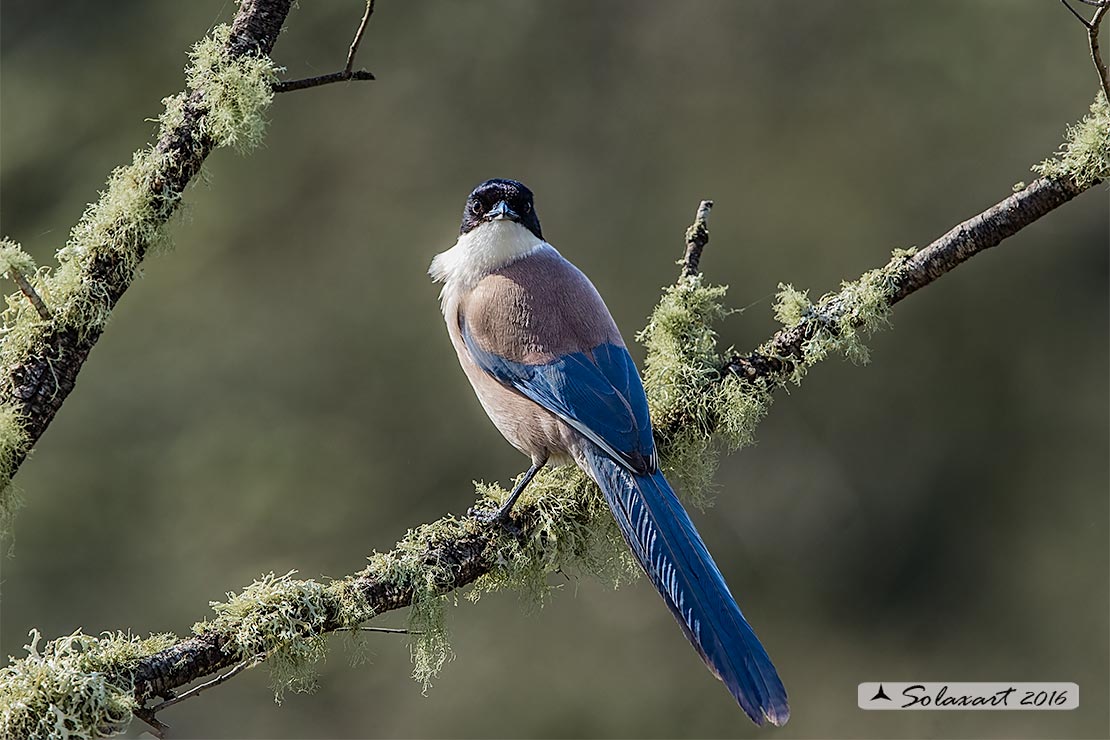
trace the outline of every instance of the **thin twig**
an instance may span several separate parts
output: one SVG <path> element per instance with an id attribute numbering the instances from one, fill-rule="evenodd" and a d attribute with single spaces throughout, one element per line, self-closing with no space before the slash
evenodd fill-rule
<path id="1" fill-rule="evenodd" d="M 52 315 L 45 303 L 31 284 L 23 274 L 17 269 L 11 268 L 8 273 L 12 280 L 16 283 L 20 290 L 29 300 L 44 321 L 49 321 L 52 319 Z"/>
<path id="2" fill-rule="evenodd" d="M 367 70 L 358 70 L 351 73 L 344 71 L 337 72 L 310 78 L 275 83 L 272 88 L 275 93 L 282 93 L 315 87 L 338 82 L 357 80 L 373 80 L 377 78 Z"/>
<path id="3" fill-rule="evenodd" d="M 713 200 L 702 200 L 699 205 L 693 224 L 686 231 L 686 248 L 682 264 L 681 279 L 698 275 L 701 255 L 704 248 L 709 240 L 709 234 L 707 226 L 707 221 L 710 211 L 713 206 Z"/>
<path id="4" fill-rule="evenodd" d="M 277 82 L 273 86 L 274 93 L 280 93 L 294 91 L 339 82 L 356 80 L 361 81 L 371 81 L 376 78 L 372 73 L 364 69 L 358 70 L 353 70 L 354 59 L 374 9 L 375 0 L 369 0 L 359 26 L 350 46 L 349 51 L 344 69 L 338 72 L 297 80 Z"/>
<path id="5" fill-rule="evenodd" d="M 1065 0 L 1061 0 L 1062 4 L 1084 25 L 1088 32 L 1090 50 L 1092 59 L 1099 77 L 1102 89 L 1106 99 L 1110 102 L 1110 71 L 1101 56 L 1099 39 L 1100 25 L 1105 15 L 1110 9 L 1110 0 L 1078 0 L 1083 3 L 1097 8 L 1090 22 L 1085 18 Z"/>
<path id="6" fill-rule="evenodd" d="M 225 682 L 239 673 L 261 663 L 267 656 L 262 656 L 252 661 L 242 661 L 226 672 L 209 681 L 198 685 L 182 693 L 165 700 L 150 708 L 141 711 L 149 712 L 149 719 L 157 721 L 155 715 L 164 709 L 197 695 L 207 689 Z M 145 721 L 150 721 L 145 718 L 141 717 Z"/>
<path id="7" fill-rule="evenodd" d="M 1088 29 L 1090 47 L 1092 59 L 1098 73 L 1106 100 L 1110 103 L 1110 71 L 1100 55 L 1099 34 L 1100 25 L 1105 15 L 1110 9 L 1110 1 L 1099 6 L 1094 15 Z"/>
<path id="8" fill-rule="evenodd" d="M 351 74 L 353 66 L 354 59 L 366 28 L 374 9 L 375 0 L 369 0 L 359 26 L 350 46 L 346 64 L 344 71 Z"/>
<path id="9" fill-rule="evenodd" d="M 1061 0 L 1062 4 L 1089 30 L 1091 29 L 1091 23 L 1070 5 L 1067 0 Z"/>
<path id="10" fill-rule="evenodd" d="M 334 631 L 365 632 L 375 632 L 397 634 L 423 635 L 424 631 L 413 631 L 402 628 L 395 628 L 373 627 L 363 626 L 361 627 L 349 627 L 339 628 Z"/>
<path id="11" fill-rule="evenodd" d="M 150 726 L 152 734 L 157 738 L 164 739 L 167 732 L 171 727 L 157 719 L 151 710 L 143 708 L 137 708 L 133 710 L 133 714 L 148 725 Z"/>

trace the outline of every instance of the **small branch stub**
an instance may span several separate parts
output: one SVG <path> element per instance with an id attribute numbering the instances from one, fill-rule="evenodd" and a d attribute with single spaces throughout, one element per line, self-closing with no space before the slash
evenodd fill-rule
<path id="1" fill-rule="evenodd" d="M 23 294 L 30 302 L 44 321 L 50 321 L 52 317 L 51 313 L 41 297 L 25 275 L 35 273 L 36 269 L 33 259 L 25 252 L 19 244 L 6 238 L 0 241 L 0 273 L 13 280 Z"/>
<path id="2" fill-rule="evenodd" d="M 698 207 L 694 222 L 686 231 L 686 249 L 682 264 L 681 278 L 695 277 L 699 272 L 699 265 L 702 252 L 709 240 L 709 233 L 707 225 L 707 221 L 710 211 L 713 206 L 713 200 L 703 200 Z"/>
<path id="3" fill-rule="evenodd" d="M 29 300 L 44 321 L 51 321 L 52 315 L 42 298 L 23 274 L 17 270 L 12 269 L 9 274 L 21 291 Z"/>

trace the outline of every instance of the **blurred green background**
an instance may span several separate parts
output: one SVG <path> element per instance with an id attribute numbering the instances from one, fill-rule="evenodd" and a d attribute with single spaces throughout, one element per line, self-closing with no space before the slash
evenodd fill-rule
<path id="1" fill-rule="evenodd" d="M 488 176 L 518 177 L 534 188 L 546 236 L 592 277 L 630 340 L 674 275 L 684 232 L 701 197 L 716 199 L 704 268 L 746 311 L 721 326 L 722 343 L 748 350 L 771 333 L 770 298 L 780 280 L 820 293 L 887 261 L 890 248 L 924 244 L 1003 197 L 1059 144 L 1065 125 L 1084 115 L 1097 87 L 1082 27 L 1057 3 L 1038 0 L 819 3 L 713 2 L 381 2 L 359 56 L 379 81 L 298 92 L 275 100 L 265 147 L 246 157 L 216 152 L 171 230 L 177 248 L 153 258 L 120 305 L 69 400 L 17 478 L 28 504 L 18 517 L 15 556 L 3 559 L 2 651 L 18 655 L 32 626 L 52 638 L 79 628 L 187 632 L 212 601 L 270 571 L 336 577 L 361 568 L 370 549 L 387 549 L 409 527 L 470 506 L 473 478 L 507 482 L 527 463 L 492 428 L 457 367 L 425 269 L 433 255 L 453 244 L 465 194 Z M 456 657 L 425 697 L 413 681 L 404 638 L 370 635 L 370 663 L 353 668 L 338 637 L 315 694 L 274 704 L 261 668 L 163 714 L 178 737 L 1104 737 L 1108 735 L 1108 198 L 1101 185 L 898 306 L 892 331 L 875 336 L 870 367 L 831 361 L 777 400 L 755 446 L 722 462 L 718 506 L 694 518 L 789 688 L 794 717 L 783 730 L 757 731 L 703 667 L 646 581 L 613 593 L 588 579 L 570 580 L 542 612 L 527 614 L 513 595 L 496 595 L 449 611 Z M 108 174 L 151 137 L 161 98 L 180 90 L 187 47 L 236 10 L 229 0 L 93 2 L 2 3 L 1 229 L 47 263 Z M 870 680 L 1075 681 L 1082 706 L 1075 712 L 859 712 L 855 684 Z M 341 68 L 361 2 L 301 3 L 274 51 L 292 78 Z"/>

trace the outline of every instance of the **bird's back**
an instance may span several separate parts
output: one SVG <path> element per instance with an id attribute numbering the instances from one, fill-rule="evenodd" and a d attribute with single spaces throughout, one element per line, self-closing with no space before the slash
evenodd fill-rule
<path id="1" fill-rule="evenodd" d="M 601 344 L 608 343 L 624 347 L 620 333 L 597 290 L 585 275 L 549 245 L 501 267 L 483 278 L 459 303 L 459 314 L 465 322 L 470 336 L 479 348 L 509 360 L 529 365 L 545 364 L 565 355 L 588 351 Z"/>

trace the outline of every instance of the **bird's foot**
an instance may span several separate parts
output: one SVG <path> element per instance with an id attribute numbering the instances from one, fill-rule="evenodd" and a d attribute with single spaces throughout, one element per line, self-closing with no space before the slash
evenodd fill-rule
<path id="1" fill-rule="evenodd" d="M 476 506 L 468 509 L 467 515 L 473 518 L 481 524 L 488 527 L 498 527 L 504 530 L 513 537 L 519 537 L 523 534 L 521 528 L 513 523 L 510 514 L 510 507 L 496 507 Z"/>

